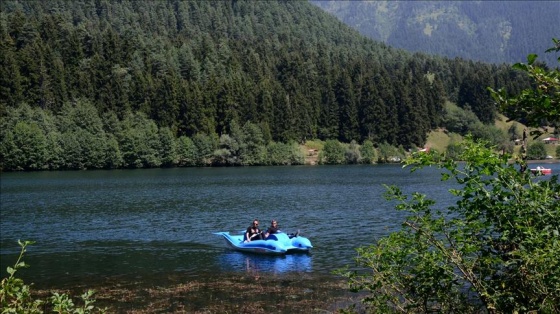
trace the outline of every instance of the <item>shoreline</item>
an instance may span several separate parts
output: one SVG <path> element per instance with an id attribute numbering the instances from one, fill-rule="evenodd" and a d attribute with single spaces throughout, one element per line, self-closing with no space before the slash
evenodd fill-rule
<path id="1" fill-rule="evenodd" d="M 531 160 L 527 161 L 527 164 L 533 164 L 540 163 L 549 164 L 553 164 L 560 163 L 560 159 L 547 159 L 543 160 Z"/>

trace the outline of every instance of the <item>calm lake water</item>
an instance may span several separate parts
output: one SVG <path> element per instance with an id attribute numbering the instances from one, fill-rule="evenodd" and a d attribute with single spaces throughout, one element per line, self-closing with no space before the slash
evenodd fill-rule
<path id="1" fill-rule="evenodd" d="M 0 219 L 1 242 L 0 259 L 3 278 L 7 266 L 13 264 L 19 252 L 18 239 L 37 241 L 27 251 L 25 261 L 32 266 L 18 273 L 25 281 L 30 280 L 40 287 L 80 284 L 95 278 L 120 278 L 145 281 L 173 274 L 200 279 L 225 273 L 244 272 L 255 267 L 262 273 L 284 274 L 305 273 L 312 276 L 330 274 L 334 269 L 347 265 L 353 266 L 354 248 L 372 243 L 392 230 L 399 228 L 402 217 L 384 197 L 384 184 L 400 186 L 405 192 L 421 191 L 437 201 L 437 207 L 445 207 L 454 202 L 447 190 L 453 187 L 451 182 L 440 182 L 439 169 L 429 168 L 413 173 L 399 165 L 376 165 L 372 166 L 301 166 L 279 167 L 207 168 L 17 173 L 2 173 L 1 178 L 1 202 Z M 238 253 L 228 249 L 223 239 L 212 233 L 220 231 L 239 232 L 247 227 L 255 217 L 266 227 L 271 219 L 277 219 L 282 230 L 293 233 L 299 228 L 315 247 L 310 254 L 296 254 L 283 257 L 272 257 Z M 554 174 L 560 171 L 559 164 L 545 165 L 554 168 Z"/>

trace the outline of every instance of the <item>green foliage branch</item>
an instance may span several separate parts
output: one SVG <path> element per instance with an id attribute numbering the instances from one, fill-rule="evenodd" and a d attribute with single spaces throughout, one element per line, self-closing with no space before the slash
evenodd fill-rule
<path id="1" fill-rule="evenodd" d="M 531 127 L 538 129 L 530 132 L 537 137 L 544 132 L 538 128 L 551 125 L 560 126 L 560 68 L 558 67 L 550 70 L 536 62 L 538 55 L 534 54 L 530 54 L 527 58 L 527 64 L 521 63 L 514 64 L 513 68 L 527 73 L 534 83 L 532 88 L 525 89 L 519 94 L 515 96 L 509 96 L 504 88 L 496 90 L 489 87 L 488 89 L 494 99 L 506 116 L 513 120 L 518 120 Z M 553 38 L 554 46 L 545 52 L 560 52 L 560 39 Z M 558 61 L 560 66 L 560 57 L 558 57 Z"/>
<path id="2" fill-rule="evenodd" d="M 367 269 L 373 272 L 340 271 L 349 278 L 351 290 L 369 292 L 362 301 L 366 308 L 374 312 L 404 312 L 408 313 L 443 312 L 471 312 L 508 313 L 525 312 L 556 313 L 560 311 L 560 262 L 557 253 L 560 248 L 560 187 L 557 176 L 545 180 L 537 179 L 529 173 L 518 172 L 518 164 L 509 164 L 507 155 L 499 155 L 485 143 L 467 137 L 461 157 L 464 163 L 458 163 L 442 154 L 434 153 L 416 153 L 404 163 L 414 171 L 426 166 L 436 166 L 442 170 L 442 180 L 454 179 L 462 188 L 448 190 L 457 200 L 454 206 L 444 209 L 435 206 L 436 202 L 419 193 L 412 194 L 411 198 L 395 186 L 388 187 L 387 198 L 397 202 L 397 209 L 408 213 L 401 230 L 381 239 L 371 246 L 359 248 L 356 262 L 360 269 Z"/>
<path id="3" fill-rule="evenodd" d="M 77 314 L 100 313 L 105 313 L 108 309 L 102 309 L 95 306 L 93 297 L 95 290 L 89 290 L 80 295 L 81 305 L 77 305 L 68 294 L 55 292 L 48 300 L 33 299 L 30 285 L 25 284 L 22 279 L 16 277 L 16 271 L 30 266 L 23 261 L 23 257 L 26 250 L 27 246 L 33 244 L 33 241 L 17 241 L 21 248 L 20 253 L 13 267 L 7 267 L 8 277 L 3 278 L 0 284 L 0 297 L 1 313 L 43 313 L 45 308 L 51 308 L 52 312 L 59 313 L 72 313 Z"/>
<path id="4" fill-rule="evenodd" d="M 28 241 L 23 242 L 19 241 L 18 242 L 21 247 L 21 250 L 17 260 L 13 267 L 7 267 L 8 277 L 2 279 L 0 286 L 0 303 L 2 307 L 2 313 L 41 313 L 40 307 L 44 302 L 41 300 L 33 300 L 31 294 L 29 285 L 25 284 L 22 279 L 15 277 L 17 271 L 28 266 L 22 259 L 28 245 L 32 244 L 34 242 Z"/>

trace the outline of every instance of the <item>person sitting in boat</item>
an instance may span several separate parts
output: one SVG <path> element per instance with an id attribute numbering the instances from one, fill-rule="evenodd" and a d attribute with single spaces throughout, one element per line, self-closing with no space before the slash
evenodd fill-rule
<path id="1" fill-rule="evenodd" d="M 269 227 L 264 236 L 264 239 L 267 239 L 271 234 L 275 234 L 282 231 L 279 230 L 278 224 L 276 220 L 272 220 L 271 223 L 270 227 Z M 299 230 L 294 234 L 288 234 L 289 238 L 297 237 L 299 234 Z"/>
<path id="2" fill-rule="evenodd" d="M 247 228 L 245 235 L 245 242 L 249 242 L 255 240 L 260 240 L 264 239 L 263 233 L 259 228 L 259 220 L 255 219 L 252 224 L 252 225 Z"/>

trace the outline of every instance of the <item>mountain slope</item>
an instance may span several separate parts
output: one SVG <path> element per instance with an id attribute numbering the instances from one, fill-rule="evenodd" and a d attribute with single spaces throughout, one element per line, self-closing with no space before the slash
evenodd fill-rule
<path id="1" fill-rule="evenodd" d="M 342 21 L 369 37 L 386 43 L 392 46 L 415 52 L 422 52 L 454 58 L 455 57 L 494 63 L 506 63 L 525 62 L 529 53 L 539 53 L 539 59 L 553 66 L 559 65 L 553 55 L 543 53 L 552 44 L 551 39 L 560 37 L 559 21 L 560 13 L 560 2 L 556 1 L 323 1 L 312 0 L 311 2 L 337 17 Z"/>

